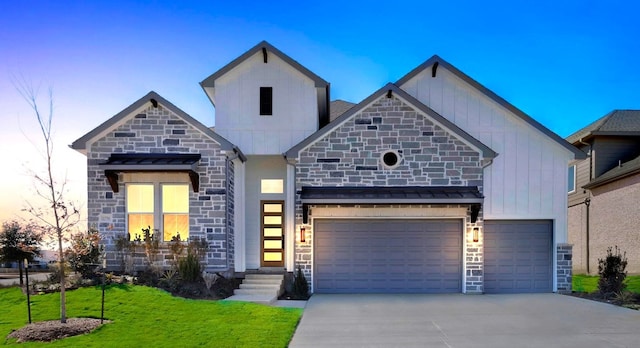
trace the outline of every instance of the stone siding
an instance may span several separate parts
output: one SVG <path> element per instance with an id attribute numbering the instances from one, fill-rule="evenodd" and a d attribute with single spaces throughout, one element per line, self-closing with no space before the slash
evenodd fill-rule
<path id="1" fill-rule="evenodd" d="M 557 244 L 557 291 L 560 293 L 570 293 L 572 290 L 572 244 Z"/>
<path id="2" fill-rule="evenodd" d="M 299 192 L 303 186 L 478 186 L 482 193 L 483 180 L 480 154 L 465 143 L 436 124 L 418 110 L 395 97 L 389 98 L 384 96 L 362 111 L 356 114 L 322 139 L 300 152 L 296 169 L 296 225 L 302 224 L 302 209 Z M 467 212 L 464 229 L 466 252 L 463 260 L 467 292 L 482 292 L 483 264 L 481 241 L 477 243 L 469 242 L 468 234 L 472 226 L 482 226 L 482 215 L 475 224 L 470 224 L 470 216 Z M 301 266 L 309 280 L 313 285 L 312 226 L 306 225 L 306 243 L 296 242 L 296 267 Z M 381 162 L 381 155 L 388 150 L 395 150 L 402 160 L 397 167 L 390 169 Z M 459 208 L 460 206 L 426 205 L 424 209 L 437 208 Z M 408 206 L 392 206 L 400 210 Z"/>
<path id="3" fill-rule="evenodd" d="M 90 145 L 87 155 L 88 187 L 88 222 L 90 226 L 95 226 L 101 234 L 106 248 L 109 268 L 120 268 L 119 256 L 116 255 L 115 238 L 126 235 L 125 174 L 119 174 L 119 192 L 114 193 L 105 178 L 104 171 L 98 164 L 106 161 L 112 153 L 198 153 L 202 155 L 197 171 L 200 176 L 199 192 L 194 192 L 190 186 L 189 203 L 189 232 L 190 238 L 205 238 L 208 243 L 206 266 L 211 269 L 228 270 L 227 258 L 233 259 L 227 244 L 233 241 L 232 233 L 228 233 L 228 219 L 233 218 L 232 214 L 226 217 L 227 191 L 232 189 L 232 184 L 227 183 L 228 160 L 222 152 L 219 144 L 198 130 L 192 127 L 171 111 L 160 105 L 156 108 L 152 107 L 147 108 Z M 168 266 L 170 262 L 166 243 L 161 243 L 163 266 Z"/>

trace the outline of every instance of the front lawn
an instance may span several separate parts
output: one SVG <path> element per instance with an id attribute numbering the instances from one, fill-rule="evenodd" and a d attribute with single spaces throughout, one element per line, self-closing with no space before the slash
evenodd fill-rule
<path id="1" fill-rule="evenodd" d="M 572 280 L 572 290 L 576 292 L 583 292 L 590 293 L 594 292 L 598 290 L 598 284 L 599 276 L 590 276 L 582 274 L 580 275 L 573 275 Z M 640 276 L 627 276 L 625 280 L 627 286 L 626 290 L 640 295 Z"/>
<path id="2" fill-rule="evenodd" d="M 192 300 L 174 297 L 164 291 L 144 286 L 126 285 L 112 285 L 106 290 L 105 318 L 113 321 L 90 334 L 67 338 L 48 344 L 38 342 L 18 344 L 13 340 L 6 340 L 6 336 L 13 330 L 23 327 L 28 322 L 26 298 L 18 287 L 0 289 L 0 342 L 5 345 L 18 345 L 22 347 L 122 347 L 190 347 L 197 346 L 220 347 L 287 347 L 302 313 L 301 309 L 271 307 L 243 302 Z M 90 287 L 67 292 L 67 317 L 100 317 L 101 291 L 99 287 Z M 59 293 L 32 296 L 31 314 L 34 322 L 59 319 Z"/>

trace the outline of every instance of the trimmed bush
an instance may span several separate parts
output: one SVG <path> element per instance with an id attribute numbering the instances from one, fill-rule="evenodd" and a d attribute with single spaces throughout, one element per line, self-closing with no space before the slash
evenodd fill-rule
<path id="1" fill-rule="evenodd" d="M 605 297 L 609 297 L 613 295 L 622 293 L 626 287 L 624 281 L 627 274 L 626 269 L 627 263 L 626 252 L 622 253 L 616 245 L 615 249 L 608 247 L 606 258 L 598 260 L 598 272 L 600 277 L 598 283 L 598 288 L 601 295 Z"/>
<path id="2" fill-rule="evenodd" d="M 296 299 L 307 299 L 309 296 L 309 287 L 308 282 L 305 277 L 302 271 L 300 265 L 297 270 L 293 285 L 293 294 Z"/>

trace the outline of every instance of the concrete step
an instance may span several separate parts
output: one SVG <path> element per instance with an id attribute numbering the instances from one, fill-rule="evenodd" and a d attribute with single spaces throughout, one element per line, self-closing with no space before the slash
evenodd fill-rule
<path id="1" fill-rule="evenodd" d="M 248 273 L 250 274 L 245 274 L 245 279 L 272 279 L 270 280 L 276 279 L 280 279 L 280 280 L 284 279 L 284 275 L 280 274 L 260 274 Z"/>
<path id="2" fill-rule="evenodd" d="M 276 288 L 260 289 L 246 289 L 240 288 L 242 289 L 238 289 L 234 290 L 234 295 L 271 295 L 277 297 L 279 296 L 280 290 Z"/>
<path id="3" fill-rule="evenodd" d="M 267 295 L 241 295 L 237 294 L 239 295 L 234 295 L 229 297 L 224 300 L 227 301 L 237 301 L 250 302 L 268 305 L 274 304 L 277 300 L 277 296 Z"/>
<path id="4" fill-rule="evenodd" d="M 274 284 L 254 283 L 243 283 L 239 285 L 241 289 L 274 289 L 278 290 L 281 288 L 281 284 Z"/>
<path id="5" fill-rule="evenodd" d="M 279 286 L 283 283 L 283 279 L 245 279 L 244 278 L 243 283 L 254 284 L 262 284 Z"/>

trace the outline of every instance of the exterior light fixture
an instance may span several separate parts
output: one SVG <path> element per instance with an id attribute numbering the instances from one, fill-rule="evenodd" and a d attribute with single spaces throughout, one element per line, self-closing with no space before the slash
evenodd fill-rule
<path id="1" fill-rule="evenodd" d="M 305 234 L 306 230 L 305 227 L 300 227 L 300 242 L 304 242 L 306 241 Z"/>
<path id="2" fill-rule="evenodd" d="M 473 242 L 478 242 L 479 240 L 479 227 L 474 227 L 473 230 Z"/>

